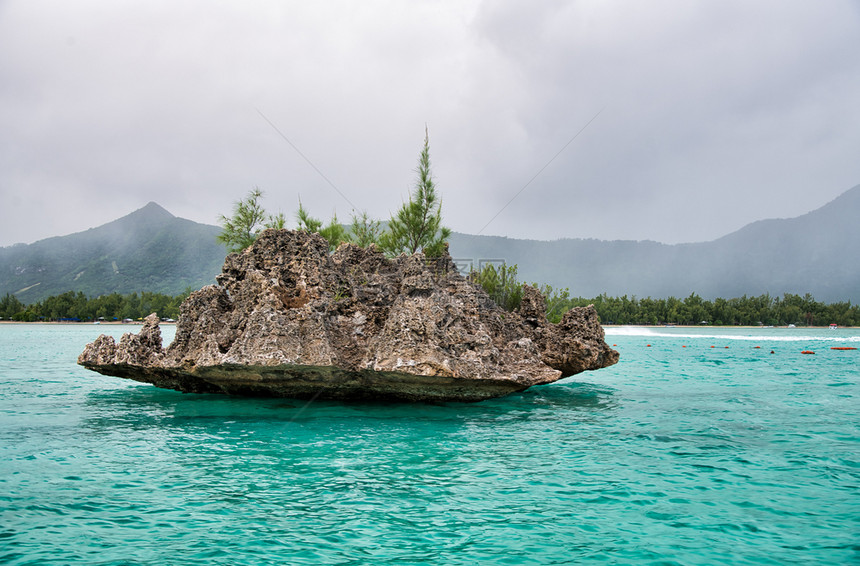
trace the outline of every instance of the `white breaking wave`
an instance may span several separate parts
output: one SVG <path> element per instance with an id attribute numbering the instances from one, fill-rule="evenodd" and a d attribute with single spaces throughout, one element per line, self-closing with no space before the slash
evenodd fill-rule
<path id="1" fill-rule="evenodd" d="M 773 333 L 746 334 L 747 329 L 733 329 L 727 330 L 716 328 L 711 332 L 698 332 L 690 328 L 664 328 L 629 326 L 604 328 L 606 336 L 637 336 L 658 338 L 662 337 L 673 338 L 745 341 L 768 342 L 808 342 L 813 341 L 851 343 L 860 343 L 860 334 L 855 330 L 820 330 L 821 334 L 809 334 L 806 330 L 784 328 L 772 329 Z"/>
<path id="2" fill-rule="evenodd" d="M 652 328 L 648 327 L 626 326 L 620 326 L 616 327 L 612 327 L 604 328 L 605 335 L 622 336 L 655 336 L 660 335 Z"/>

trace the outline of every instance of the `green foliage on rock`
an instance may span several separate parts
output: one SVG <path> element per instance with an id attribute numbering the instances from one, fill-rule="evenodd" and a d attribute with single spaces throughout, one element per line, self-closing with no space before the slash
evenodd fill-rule
<path id="1" fill-rule="evenodd" d="M 523 297 L 523 284 L 517 280 L 517 265 L 498 264 L 498 266 L 488 263 L 479 270 L 474 271 L 469 275 L 472 281 L 482 287 L 496 304 L 508 311 L 512 311 L 519 307 Z"/>
<path id="2" fill-rule="evenodd" d="M 263 229 L 270 228 L 283 229 L 286 224 L 285 216 L 281 213 L 272 216 L 266 213 L 259 201 L 264 194 L 260 189 L 255 187 L 245 198 L 238 201 L 234 204 L 233 216 L 229 217 L 221 215 L 219 220 L 223 230 L 218 236 L 218 241 L 226 245 L 230 252 L 240 252 L 251 245 Z"/>
<path id="3" fill-rule="evenodd" d="M 418 179 L 415 189 L 409 199 L 389 221 L 388 230 L 381 236 L 380 243 L 383 250 L 391 256 L 403 253 L 412 254 L 422 250 L 429 257 L 439 257 L 444 251 L 445 243 L 451 234 L 451 230 L 442 226 L 441 213 L 441 199 L 437 196 L 430 168 L 429 145 L 429 133 L 425 130 L 425 138 L 417 169 Z"/>
<path id="4" fill-rule="evenodd" d="M 328 224 L 312 216 L 300 201 L 296 215 L 297 229 L 321 234 L 328 242 L 331 252 L 344 242 L 353 242 L 364 248 L 374 243 L 390 256 L 421 251 L 429 257 L 437 257 L 444 253 L 446 242 L 451 235 L 451 230 L 441 225 L 441 198 L 437 195 L 430 167 L 429 146 L 429 135 L 425 128 L 424 146 L 419 158 L 417 185 L 410 198 L 390 220 L 384 231 L 380 221 L 371 219 L 366 212 L 352 216 L 352 224 L 350 229 L 339 223 L 335 213 Z M 230 251 L 239 252 L 251 245 L 264 228 L 285 228 L 286 222 L 283 214 L 273 216 L 266 213 L 259 201 L 263 194 L 259 188 L 254 188 L 246 198 L 235 203 L 234 214 L 229 218 L 223 215 L 219 218 L 223 228 L 217 239 L 227 245 Z"/>
<path id="5" fill-rule="evenodd" d="M 563 315 L 570 307 L 567 306 L 570 298 L 569 288 L 555 289 L 551 286 L 547 284 L 540 285 L 533 283 L 534 287 L 538 288 L 545 300 L 546 304 L 546 316 L 548 321 L 555 323 L 559 323 Z"/>
<path id="6" fill-rule="evenodd" d="M 299 207 L 296 215 L 297 225 L 297 229 L 313 233 L 318 232 L 322 228 L 322 223 L 320 220 L 310 216 L 309 212 L 303 206 L 300 199 L 299 201 Z"/>
<path id="7" fill-rule="evenodd" d="M 334 214 L 329 223 L 323 228 L 318 231 L 328 242 L 330 251 L 334 251 L 343 243 L 352 241 L 350 235 L 343 225 L 339 223 L 336 214 Z"/>
<path id="8" fill-rule="evenodd" d="M 353 214 L 350 232 L 352 241 L 361 247 L 366 248 L 373 244 L 378 244 L 383 233 L 380 221 L 371 219 L 366 211 L 363 211 L 360 216 Z"/>
<path id="9" fill-rule="evenodd" d="M 328 241 L 329 246 L 329 250 L 333 252 L 342 243 L 352 241 L 350 235 L 344 226 L 339 223 L 335 212 L 327 225 L 323 226 L 322 221 L 311 216 L 308 211 L 304 208 L 300 201 L 297 213 L 298 229 L 309 232 L 318 233 Z"/>
<path id="10" fill-rule="evenodd" d="M 490 263 L 483 266 L 480 270 L 474 271 L 470 274 L 470 279 L 484 289 L 495 303 L 508 311 L 516 310 L 521 305 L 524 284 L 518 281 L 517 276 L 518 265 L 501 264 L 497 266 Z M 547 320 L 557 324 L 568 309 L 569 293 L 568 288 L 560 289 L 554 289 L 551 285 L 533 283 L 532 286 L 538 289 L 544 298 Z"/>

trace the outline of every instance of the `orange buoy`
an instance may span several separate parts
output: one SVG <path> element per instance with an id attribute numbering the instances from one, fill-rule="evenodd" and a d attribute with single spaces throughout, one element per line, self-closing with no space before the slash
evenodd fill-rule
<path id="1" fill-rule="evenodd" d="M 712 348 L 715 348 L 715 346 L 713 345 L 709 346 Z"/>
<path id="2" fill-rule="evenodd" d="M 725 349 L 729 349 L 729 346 L 725 346 Z"/>
<path id="3" fill-rule="evenodd" d="M 761 346 L 755 346 L 754 349 L 761 349 Z"/>
<path id="4" fill-rule="evenodd" d="M 646 347 L 651 347 L 651 344 L 646 344 Z"/>
<path id="5" fill-rule="evenodd" d="M 857 348 L 855 347 L 831 347 L 832 350 L 857 350 Z"/>
<path id="6" fill-rule="evenodd" d="M 807 350 L 803 350 L 805 351 L 801 351 L 801 354 L 815 354 L 815 352 L 813 351 Z"/>

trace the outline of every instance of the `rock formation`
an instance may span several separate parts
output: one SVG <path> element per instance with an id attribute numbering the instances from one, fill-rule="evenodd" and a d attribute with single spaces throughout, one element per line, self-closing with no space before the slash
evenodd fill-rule
<path id="1" fill-rule="evenodd" d="M 77 363 L 100 373 L 123 377 L 181 391 L 306 398 L 349 399 L 392 399 L 416 401 L 476 401 L 503 395 L 618 362 L 618 353 L 607 346 L 593 307 L 571 309 L 558 324 L 547 323 L 543 298 L 537 290 L 527 286 L 518 312 L 504 312 L 480 289 L 458 273 L 448 253 L 431 260 L 420 254 L 387 259 L 378 249 L 345 244 L 330 255 L 326 241 L 318 234 L 268 229 L 244 253 L 228 255 L 216 284 L 196 291 L 182 305 L 174 341 L 163 350 L 157 316 L 148 316 L 139 335 L 125 334 L 118 343 L 104 335 L 86 347 Z"/>

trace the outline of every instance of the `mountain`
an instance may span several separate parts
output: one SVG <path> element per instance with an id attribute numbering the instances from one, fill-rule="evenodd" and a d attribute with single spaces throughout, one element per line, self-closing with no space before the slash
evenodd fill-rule
<path id="1" fill-rule="evenodd" d="M 712 242 L 670 245 L 647 241 L 612 241 L 569 239 L 548 242 L 456 234 L 450 240 L 450 250 L 455 258 L 476 263 L 482 259 L 501 259 L 518 266 L 519 280 L 549 283 L 555 287 L 568 287 L 574 296 L 592 297 L 602 293 L 612 296 L 686 297 L 695 292 L 705 298 L 792 294 L 811 294 L 818 300 L 829 302 L 850 301 L 860 304 L 860 221 L 860 188 L 860 184 L 819 209 L 795 218 L 758 221 Z"/>
<path id="2" fill-rule="evenodd" d="M 520 281 L 548 283 L 557 288 L 568 287 L 574 296 L 593 297 L 603 293 L 612 296 L 688 297 L 692 292 L 707 298 L 811 293 L 818 301 L 860 303 L 860 221 L 860 184 L 824 206 L 797 218 L 761 220 L 712 242 L 669 245 L 650 241 L 608 241 L 589 239 L 525 240 L 454 233 L 450 239 L 450 253 L 461 265 L 478 265 L 487 261 L 517 264 Z M 25 304 L 73 289 L 92 296 L 113 292 L 126 293 L 148 291 L 177 294 L 189 286 L 196 289 L 213 282 L 227 252 L 215 239 L 221 228 L 177 218 L 153 202 L 143 208 L 109 224 L 80 233 L 0 249 L 0 296 L 13 292 Z"/>
<path id="3" fill-rule="evenodd" d="M 219 273 L 226 253 L 225 247 L 215 240 L 220 228 L 175 217 L 156 203 L 151 202 L 144 207 L 126 216 L 102 226 L 66 236 L 49 238 L 28 245 L 22 244 L 0 248 L 0 296 L 13 292 L 23 303 L 30 303 L 71 290 L 94 296 L 116 292 L 123 294 L 144 291 L 158 292 L 172 295 L 179 294 L 189 286 L 195 289 L 214 282 L 214 276 Z"/>

